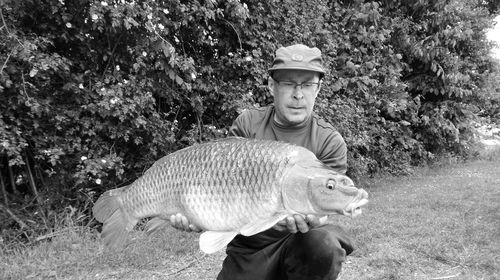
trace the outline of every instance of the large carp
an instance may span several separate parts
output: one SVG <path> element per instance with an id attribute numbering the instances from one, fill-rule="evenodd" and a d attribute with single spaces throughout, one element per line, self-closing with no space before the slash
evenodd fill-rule
<path id="1" fill-rule="evenodd" d="M 212 253 L 224 248 L 238 233 L 247 236 L 256 234 L 270 228 L 290 214 L 313 214 L 318 215 L 341 214 L 353 216 L 361 212 L 360 207 L 367 203 L 368 194 L 364 190 L 356 188 L 350 178 L 336 172 L 319 161 L 312 152 L 302 147 L 282 142 L 231 137 L 212 142 L 191 146 L 167 155 L 156 162 L 139 178 L 130 185 L 121 188 L 110 190 L 101 195 L 93 208 L 94 215 L 97 220 L 104 223 L 101 236 L 108 247 L 115 249 L 122 247 L 128 239 L 128 234 L 141 218 L 154 217 L 145 225 L 148 232 L 154 231 L 169 222 L 170 215 L 180 213 L 186 216 L 190 222 L 205 231 L 200 237 L 200 249 L 207 253 Z"/>

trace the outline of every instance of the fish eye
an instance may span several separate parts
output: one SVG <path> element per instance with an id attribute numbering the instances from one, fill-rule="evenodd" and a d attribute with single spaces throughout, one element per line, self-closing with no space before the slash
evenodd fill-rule
<path id="1" fill-rule="evenodd" d="M 334 190 L 335 188 L 335 181 L 331 180 L 329 180 L 326 187 L 331 190 Z"/>

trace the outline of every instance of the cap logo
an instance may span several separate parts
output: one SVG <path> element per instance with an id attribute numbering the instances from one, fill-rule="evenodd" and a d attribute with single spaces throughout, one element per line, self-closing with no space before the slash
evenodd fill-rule
<path id="1" fill-rule="evenodd" d="M 293 61 L 299 61 L 299 62 L 303 60 L 304 58 L 303 56 L 298 54 L 293 54 L 295 55 L 291 55 L 293 56 L 291 57 Z"/>

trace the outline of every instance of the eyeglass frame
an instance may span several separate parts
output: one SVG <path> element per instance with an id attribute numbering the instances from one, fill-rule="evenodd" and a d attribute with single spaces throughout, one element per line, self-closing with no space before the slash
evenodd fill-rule
<path id="1" fill-rule="evenodd" d="M 284 83 L 289 83 L 290 87 L 293 83 L 293 90 L 295 90 L 299 85 L 302 92 L 312 92 L 318 89 L 321 84 L 321 80 L 320 78 L 319 82 L 305 82 L 299 83 L 292 81 L 281 81 L 277 80 L 273 77 L 270 78 L 278 84 L 278 86 L 282 86 L 279 84 Z M 316 85 L 316 88 L 309 90 L 308 89 L 304 90 L 303 86 L 306 84 L 309 84 Z"/>

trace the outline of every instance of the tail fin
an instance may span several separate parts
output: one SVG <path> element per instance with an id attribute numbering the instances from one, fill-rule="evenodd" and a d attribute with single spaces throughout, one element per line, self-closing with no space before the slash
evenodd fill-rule
<path id="1" fill-rule="evenodd" d="M 122 201 L 120 196 L 123 188 L 107 191 L 101 195 L 93 207 L 93 214 L 98 221 L 104 224 L 101 234 L 101 238 L 103 239 L 105 246 L 113 250 L 118 250 L 123 248 L 128 241 L 128 232 L 132 230 L 135 225 L 138 221 L 138 219 L 132 217 L 124 210 Z"/>

